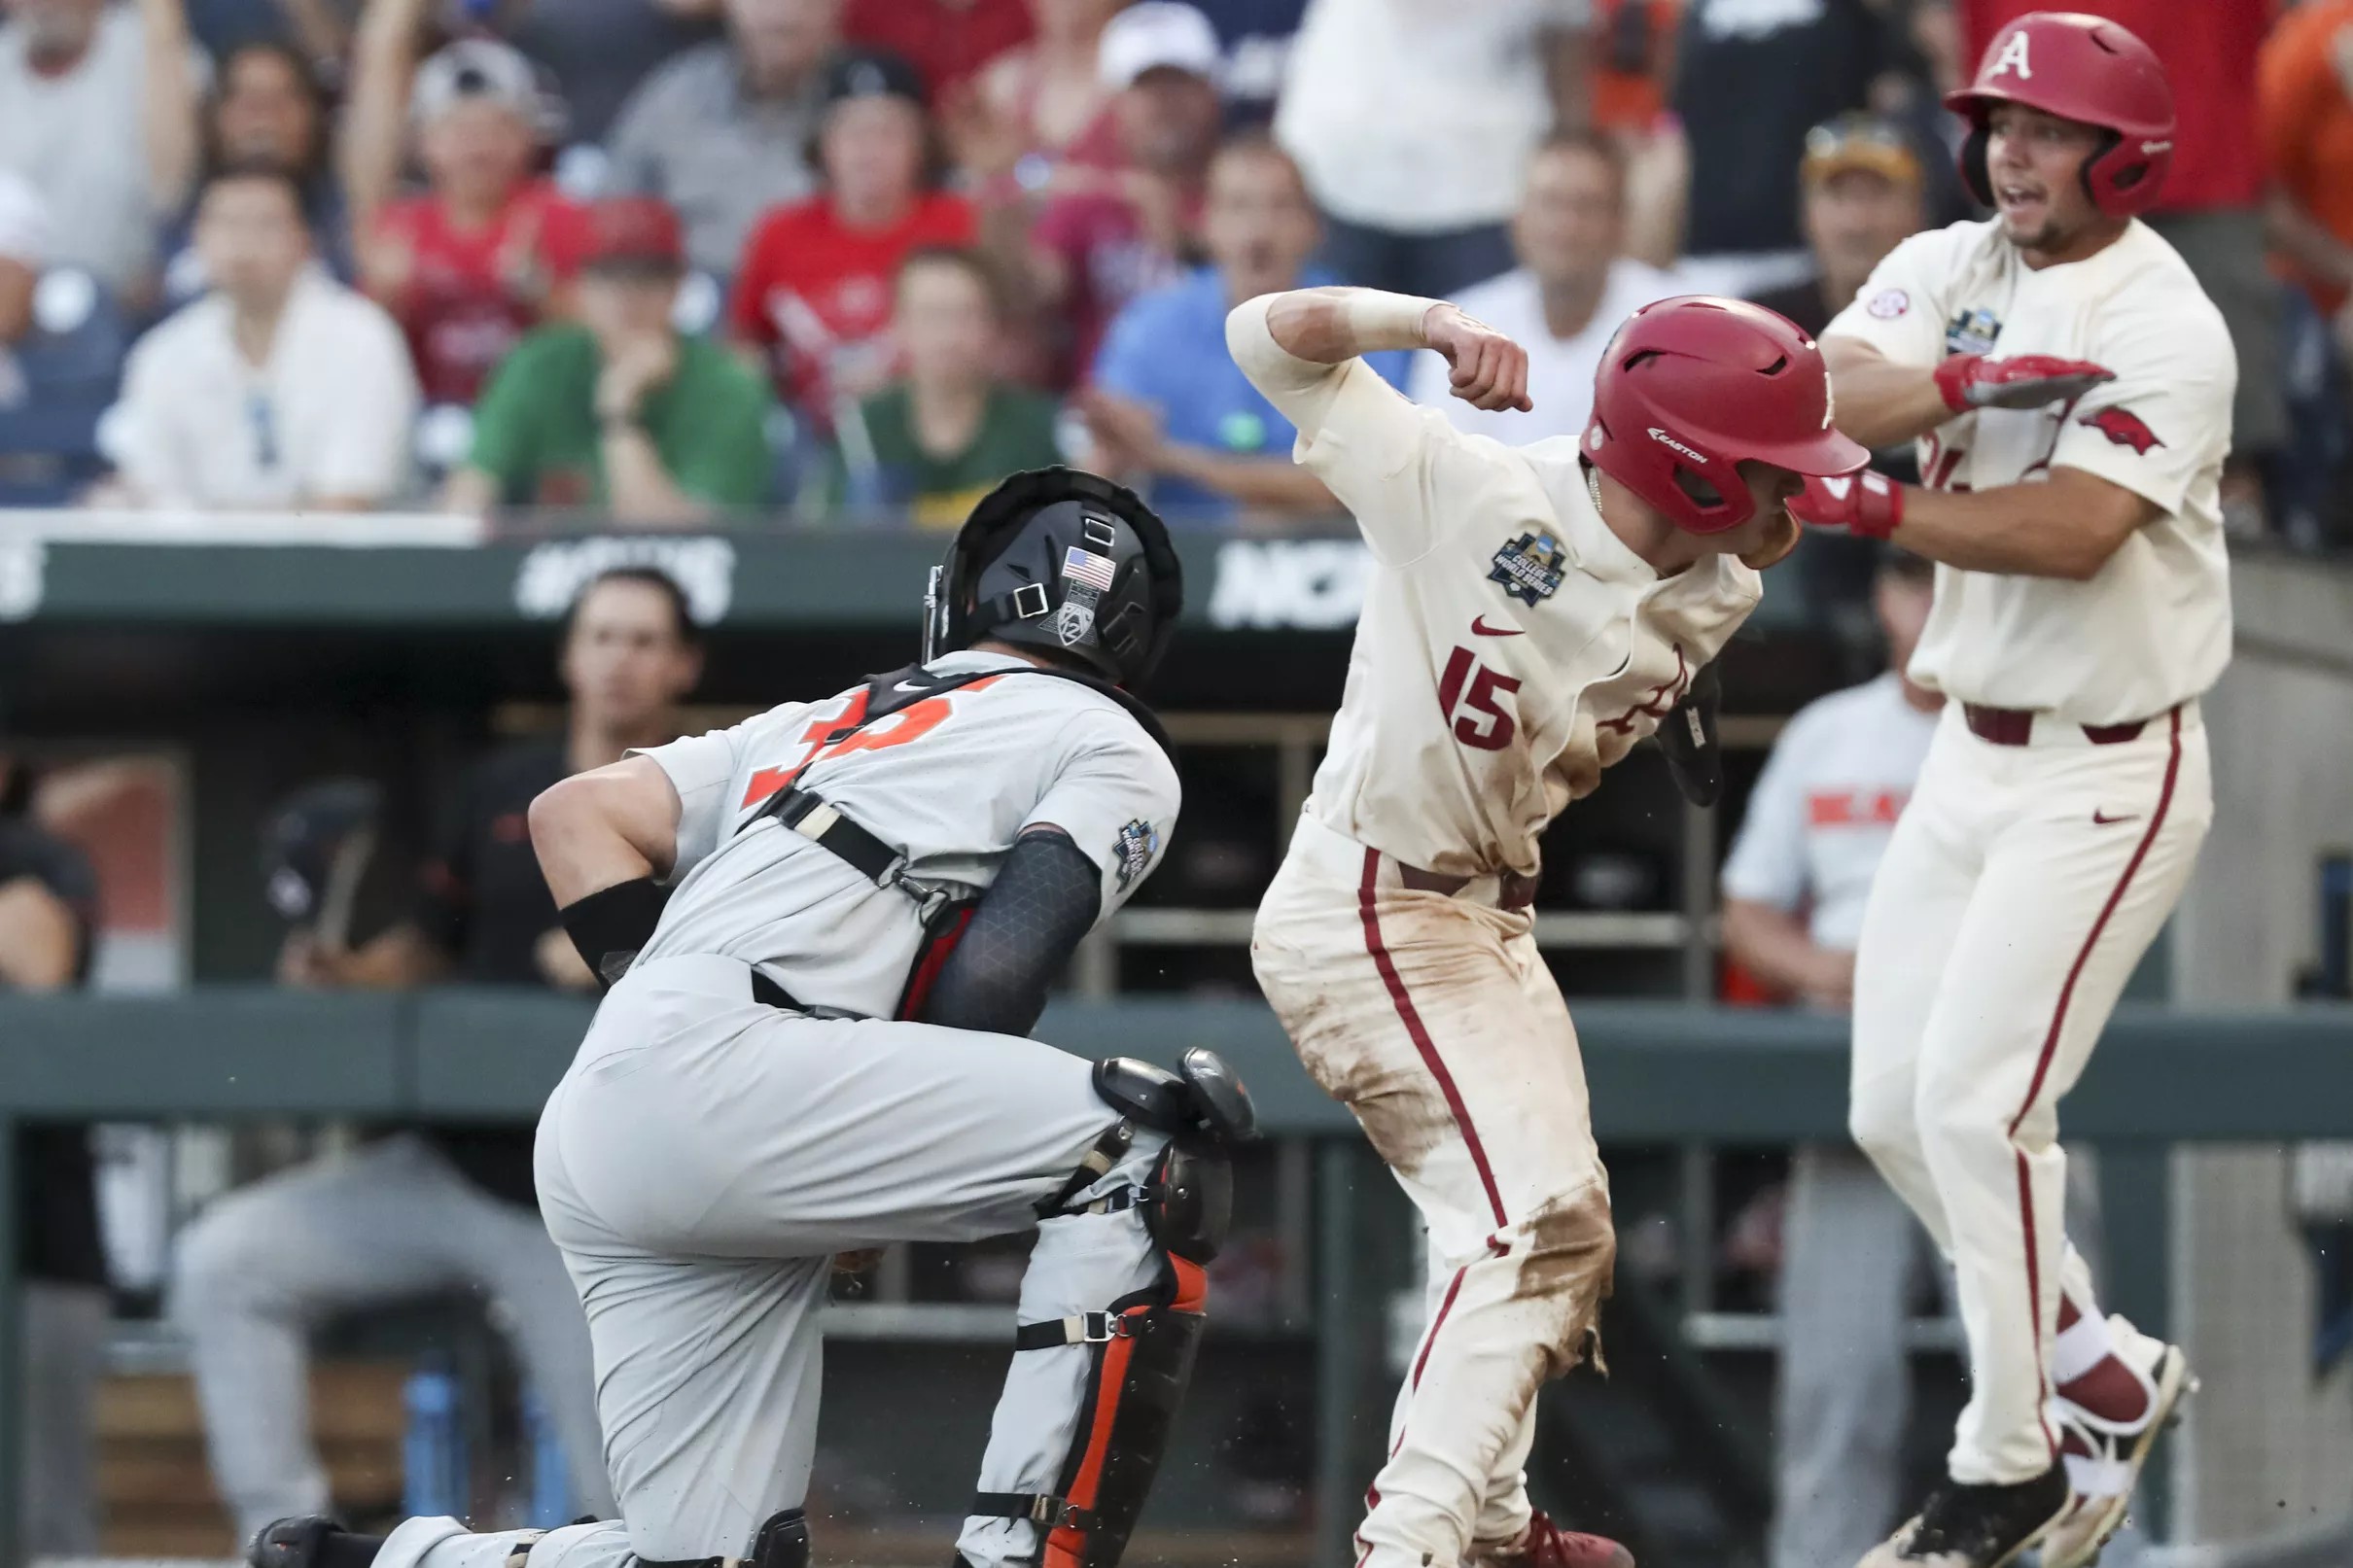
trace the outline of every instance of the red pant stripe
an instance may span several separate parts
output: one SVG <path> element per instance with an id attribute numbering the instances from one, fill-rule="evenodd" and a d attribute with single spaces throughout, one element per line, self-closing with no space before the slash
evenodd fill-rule
<path id="1" fill-rule="evenodd" d="M 1456 1084 L 1422 1022 L 1383 940 L 1376 905 L 1376 883 L 1380 852 L 1366 847 L 1359 891 L 1359 911 L 1368 952 L 1373 958 L 1397 1014 L 1421 1057 L 1441 1090 L 1481 1181 L 1498 1229 L 1506 1225 L 1505 1209 L 1484 1147 Z"/>

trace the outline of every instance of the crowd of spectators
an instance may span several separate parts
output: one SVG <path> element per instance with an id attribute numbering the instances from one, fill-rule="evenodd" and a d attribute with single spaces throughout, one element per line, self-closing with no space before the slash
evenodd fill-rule
<path id="1" fill-rule="evenodd" d="M 1005 464 L 1057 456 L 1119 470 L 1192 527 L 1277 527 L 1331 509 L 1316 482 L 1282 466 L 1288 430 L 1222 363 L 1213 321 L 1242 293 L 1320 278 L 1454 297 L 1529 342 L 1537 412 L 1464 419 L 1510 442 L 1577 429 L 1590 367 L 1618 320 L 1648 297 L 1695 290 L 1764 297 L 1809 322 L 1854 290 L 1851 261 L 1892 219 L 1930 225 L 1969 216 L 1940 98 L 2024 0 L 1502 0 L 1457 9 L 1354 0 L 360 0 L 353 15 L 323 0 L 7 0 L 0 22 L 0 497 L 218 507 L 575 505 L 633 526 L 693 521 L 726 508 L 935 523 Z M 2168 64 L 2182 108 L 2175 166 L 2154 224 L 2190 261 L 2229 319 L 2243 362 L 2228 502 L 2233 526 L 2323 543 L 2343 535 L 2347 349 L 2353 346 L 2353 7 L 2344 0 L 2091 0 L 2140 33 Z M 1397 368 L 1401 384 L 1440 401 L 1426 366 Z M 404 368 L 380 352 L 387 321 L 405 343 Z"/>

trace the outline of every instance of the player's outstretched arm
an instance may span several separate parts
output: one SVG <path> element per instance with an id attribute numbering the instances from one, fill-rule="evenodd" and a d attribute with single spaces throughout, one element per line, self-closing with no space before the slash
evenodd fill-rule
<path id="1" fill-rule="evenodd" d="M 1892 484 L 1875 472 L 1833 480 L 1809 479 L 1805 493 L 1788 504 L 1791 512 L 1809 524 L 1845 528 L 1864 537 L 1884 538 L 1916 554 L 1963 570 L 2083 580 L 2092 577 L 2139 528 L 2163 515 L 2154 501 L 2089 471 L 2061 466 L 2050 470 L 2047 482 L 2012 484 L 1979 492 L 1947 493 Z"/>
<path id="2" fill-rule="evenodd" d="M 1352 286 L 1288 291 L 1247 300 L 1228 315 L 1228 348 L 1244 373 L 1302 430 L 1317 429 L 1348 364 L 1367 353 L 1430 348 L 1448 360 L 1452 394 L 1485 410 L 1528 409 L 1526 353 L 1512 340 L 1446 302 Z"/>
<path id="3" fill-rule="evenodd" d="M 1876 449 L 1914 439 L 1959 414 L 1980 408 L 2033 408 L 2079 399 L 2092 387 L 2115 378 L 2107 368 L 2090 363 L 2036 354 L 1995 359 L 1978 355 L 1952 355 L 1927 368 L 1890 361 L 1878 347 L 1857 338 L 1835 334 L 1824 337 L 1821 345 L 1832 375 L 1837 428 L 1850 438 Z"/>

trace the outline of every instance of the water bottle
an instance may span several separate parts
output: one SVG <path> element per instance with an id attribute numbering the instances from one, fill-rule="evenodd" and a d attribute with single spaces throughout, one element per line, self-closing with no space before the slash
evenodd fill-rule
<path id="1" fill-rule="evenodd" d="M 530 1489 L 527 1525 L 534 1528 L 551 1529 L 562 1526 L 577 1516 L 565 1450 L 537 1390 L 526 1387 L 522 1393 L 521 1413 L 528 1457 Z"/>
<path id="2" fill-rule="evenodd" d="M 470 1511 L 459 1380 L 446 1370 L 428 1368 L 416 1371 L 406 1380 L 404 1397 L 408 1421 L 404 1441 L 404 1512 L 410 1516 L 466 1516 Z"/>

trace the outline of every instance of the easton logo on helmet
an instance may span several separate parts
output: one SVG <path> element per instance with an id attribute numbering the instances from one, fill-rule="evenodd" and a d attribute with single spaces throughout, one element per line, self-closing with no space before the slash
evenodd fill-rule
<path id="1" fill-rule="evenodd" d="M 1709 460 L 1700 452 L 1676 439 L 1658 427 L 1648 427 L 1647 433 L 1651 438 L 1678 452 L 1699 464 L 1705 465 Z"/>

